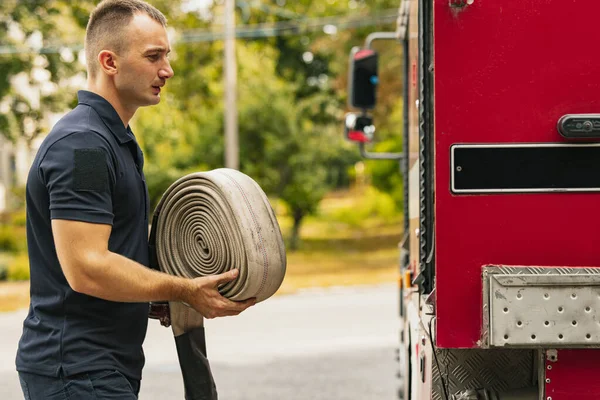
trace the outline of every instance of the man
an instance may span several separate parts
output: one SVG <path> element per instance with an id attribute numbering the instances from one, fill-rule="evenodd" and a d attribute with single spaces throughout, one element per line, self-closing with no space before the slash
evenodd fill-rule
<path id="1" fill-rule="evenodd" d="M 58 122 L 40 148 L 30 171 L 27 184 L 27 228 L 31 275 L 31 302 L 17 353 L 16 363 L 25 399 L 136 399 L 139 391 L 144 358 L 142 344 L 146 333 L 149 301 L 185 302 L 206 318 L 238 314 L 255 303 L 254 298 L 240 303 L 231 301 L 219 295 L 218 286 L 237 277 L 237 271 L 204 278 L 186 279 L 167 275 L 148 268 L 148 195 L 143 172 L 143 156 L 128 123 L 139 107 L 158 104 L 162 88 L 173 73 L 167 55 L 170 51 L 165 18 L 157 9 L 140 0 L 104 0 L 92 13 L 88 23 L 85 42 L 88 73 L 88 90 L 78 92 L 79 105 Z"/>

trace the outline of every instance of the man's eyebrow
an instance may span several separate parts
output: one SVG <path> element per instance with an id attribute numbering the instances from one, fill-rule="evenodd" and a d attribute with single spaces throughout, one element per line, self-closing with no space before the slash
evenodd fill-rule
<path id="1" fill-rule="evenodd" d="M 157 52 L 166 52 L 168 55 L 171 51 L 171 48 L 167 49 L 164 47 L 153 47 L 148 49 L 143 53 L 145 54 Z"/>

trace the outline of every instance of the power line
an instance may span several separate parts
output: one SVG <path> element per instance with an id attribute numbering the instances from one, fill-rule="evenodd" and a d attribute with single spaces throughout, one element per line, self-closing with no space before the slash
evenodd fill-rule
<path id="1" fill-rule="evenodd" d="M 357 16 L 342 15 L 313 18 L 300 18 L 290 21 L 279 21 L 275 22 L 254 24 L 238 25 L 238 31 L 251 30 L 259 30 L 265 28 L 275 28 L 277 29 L 322 27 L 326 25 L 330 25 L 343 24 L 349 22 L 356 22 L 366 20 L 372 21 L 380 19 L 393 22 L 399 17 L 398 9 L 388 9 L 377 13 L 366 15 L 355 15 Z M 210 29 L 191 29 L 181 32 L 184 34 L 189 34 L 215 32 L 218 30 Z"/>
<path id="2" fill-rule="evenodd" d="M 236 26 L 236 38 L 245 39 L 251 39 L 291 35 L 298 35 L 321 30 L 327 26 L 331 26 L 333 31 L 338 31 L 395 22 L 398 16 L 398 10 L 394 9 L 371 15 L 353 17 L 343 16 L 303 19 L 292 21 L 282 21 L 271 23 L 240 25 Z M 12 45 L 0 45 L 0 55 L 29 54 L 54 54 L 70 50 L 76 52 L 83 49 L 83 44 L 77 43 L 68 44 L 64 43 L 45 46 L 38 50 L 22 45 L 18 46 Z M 178 33 L 173 43 L 194 43 L 218 41 L 225 39 L 222 31 L 203 29 L 187 30 Z"/>
<path id="3" fill-rule="evenodd" d="M 396 11 L 363 17 L 355 17 L 351 18 L 337 17 L 315 18 L 302 21 L 269 23 L 264 24 L 244 25 L 239 26 L 235 33 L 238 38 L 255 38 L 275 36 L 280 36 L 284 34 L 301 34 L 321 30 L 328 25 L 333 26 L 339 31 L 353 28 L 377 25 L 378 24 L 395 22 L 398 16 L 397 10 Z M 189 30 L 182 33 L 178 40 L 185 42 L 207 41 L 222 40 L 222 32 L 207 30 Z"/>
<path id="4" fill-rule="evenodd" d="M 305 19 L 305 17 L 297 13 L 278 6 L 274 6 L 262 3 L 260 0 L 249 0 L 251 1 L 237 0 L 236 5 L 243 9 L 247 7 L 251 7 L 262 11 L 271 15 L 275 15 L 283 18 L 292 19 Z"/>

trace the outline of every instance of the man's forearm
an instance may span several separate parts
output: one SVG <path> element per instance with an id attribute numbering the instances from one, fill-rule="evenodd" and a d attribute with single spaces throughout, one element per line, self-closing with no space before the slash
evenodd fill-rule
<path id="1" fill-rule="evenodd" d="M 80 270 L 76 282 L 72 282 L 73 290 L 106 300 L 123 302 L 174 301 L 186 301 L 191 291 L 191 279 L 177 277 L 153 270 L 123 256 L 112 252 L 107 252 L 102 255 L 86 261 Z"/>
<path id="2" fill-rule="evenodd" d="M 65 277 L 73 290 L 110 301 L 131 302 L 166 301 L 177 302 L 185 302 L 206 318 L 213 318 L 238 314 L 257 302 L 255 298 L 239 301 L 233 301 L 221 296 L 218 287 L 232 281 L 239 276 L 239 271 L 235 269 L 215 275 L 190 279 L 172 276 L 151 269 L 108 250 L 108 244 L 112 227 L 104 224 L 95 224 L 76 221 L 53 219 L 52 225 L 57 255 Z"/>

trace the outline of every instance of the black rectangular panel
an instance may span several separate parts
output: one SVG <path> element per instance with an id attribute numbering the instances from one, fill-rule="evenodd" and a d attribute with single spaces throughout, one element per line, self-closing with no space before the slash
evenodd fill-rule
<path id="1" fill-rule="evenodd" d="M 378 57 L 377 53 L 372 52 L 368 55 L 363 55 L 359 58 L 355 58 L 352 65 L 353 70 L 352 75 L 352 89 L 351 98 L 353 107 L 364 109 L 374 109 L 376 102 L 376 98 L 378 67 Z"/>
<path id="2" fill-rule="evenodd" d="M 584 191 L 600 191 L 600 145 L 595 144 L 589 145 L 540 144 L 536 145 L 504 146 L 500 145 L 454 145 L 451 150 L 451 188 L 454 193 L 507 192 Z"/>

